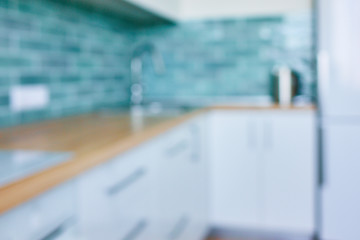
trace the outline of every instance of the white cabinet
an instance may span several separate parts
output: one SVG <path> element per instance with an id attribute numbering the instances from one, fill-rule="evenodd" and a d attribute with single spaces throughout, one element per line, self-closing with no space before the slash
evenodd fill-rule
<path id="1" fill-rule="evenodd" d="M 179 18 L 180 8 L 181 1 L 179 0 L 125 0 L 146 9 L 159 15 L 170 19 L 176 20 Z"/>
<path id="2" fill-rule="evenodd" d="M 208 207 L 207 203 L 208 199 L 207 160 L 204 154 L 205 129 L 206 117 L 201 117 L 186 123 L 172 130 L 160 138 L 163 143 L 163 157 L 157 162 L 158 175 L 158 192 L 160 197 L 159 206 L 159 224 L 163 232 L 158 239 L 200 240 L 206 234 L 208 226 Z"/>
<path id="3" fill-rule="evenodd" d="M 215 0 L 127 0 L 130 2 L 168 18 L 174 20 L 180 21 L 209 19 L 226 18 L 235 18 L 252 15 L 262 16 L 266 16 L 278 14 L 285 14 L 295 12 L 300 12 L 306 10 L 310 10 L 312 6 L 312 0 L 266 0 L 268 1 L 260 0 L 225 0 L 221 1 Z"/>
<path id="4" fill-rule="evenodd" d="M 212 220 L 215 225 L 229 227 L 266 230 L 267 231 L 286 232 L 312 234 L 314 229 L 315 175 L 315 159 L 316 155 L 315 146 L 315 117 L 313 111 L 244 111 L 234 112 L 220 111 L 214 113 L 211 120 L 211 142 L 210 147 L 211 155 L 211 176 L 212 180 L 211 197 Z"/>
<path id="5" fill-rule="evenodd" d="M 269 15 L 297 12 L 311 9 L 312 5 L 312 0 L 239 0 L 225 0 L 221 1 L 215 0 L 181 0 L 181 19 L 187 20 L 192 19 L 200 19 L 223 18 L 227 18 L 231 17 L 234 18 L 243 16 L 256 15 L 268 16 Z"/>
<path id="6" fill-rule="evenodd" d="M 360 192 L 357 185 L 360 180 L 359 172 L 360 164 L 360 151 L 359 147 L 360 137 L 360 124 L 355 121 L 330 121 L 325 121 L 324 136 L 325 157 L 324 168 L 324 183 L 322 193 L 322 216 L 323 222 L 322 235 L 322 239 L 331 240 L 331 239 L 344 240 L 360 239 L 360 232 L 358 226 L 360 218 Z"/>
<path id="7" fill-rule="evenodd" d="M 181 198 L 184 202 L 187 224 L 187 226 L 183 234 L 180 239 L 189 240 L 199 240 L 204 238 L 207 232 L 209 226 L 208 219 L 209 206 L 208 186 L 209 181 L 208 176 L 208 161 L 206 145 L 207 116 L 202 116 L 187 123 L 180 130 L 188 135 L 190 149 L 189 150 L 188 155 L 184 162 L 184 169 L 185 169 L 183 177 L 182 184 L 185 188 L 182 198 Z"/>
<path id="8" fill-rule="evenodd" d="M 297 233 L 312 233 L 314 229 L 314 211 L 316 176 L 316 136 L 315 117 L 313 112 L 307 112 L 296 111 L 291 113 L 281 112 L 268 113 L 263 119 L 264 146 L 261 152 L 260 164 L 264 183 L 263 188 L 265 192 L 263 196 L 264 200 L 264 212 L 263 217 L 265 228 L 272 230 L 284 230 Z"/>
<path id="9" fill-rule="evenodd" d="M 78 223 L 80 235 L 85 239 L 90 240 L 106 239 L 111 240 L 124 240 L 128 239 L 145 240 L 151 239 L 166 240 L 170 239 L 187 240 L 200 240 L 205 235 L 208 226 L 207 217 L 208 208 L 206 203 L 208 199 L 207 192 L 207 159 L 205 158 L 204 137 L 205 129 L 204 122 L 206 117 L 199 117 L 183 124 L 120 156 L 80 176 L 78 181 L 79 201 Z"/>
<path id="10" fill-rule="evenodd" d="M 211 156 L 211 189 L 211 198 L 211 217 L 213 224 L 221 226 L 255 228 L 258 226 L 260 220 L 259 205 L 259 182 L 260 178 L 258 169 L 259 167 L 257 147 L 259 139 L 256 124 L 257 117 L 255 113 L 250 113 L 245 112 L 241 113 L 233 111 L 225 111 L 223 112 L 216 112 L 211 115 L 210 124 L 210 141 L 209 149 Z"/>
<path id="11" fill-rule="evenodd" d="M 8 212 L 0 217 L 0 240 L 28 240 L 45 239 L 54 233 L 64 230 L 65 226 L 75 215 L 75 184 L 72 182 L 68 182 L 52 190 L 45 193 L 22 205 Z"/>
<path id="12" fill-rule="evenodd" d="M 154 170 L 154 163 L 157 147 L 152 143 L 148 143 L 140 148 L 115 158 L 109 162 L 85 174 L 79 178 L 79 228 L 81 236 L 88 240 L 109 239 L 127 239 L 131 237 L 138 239 L 147 239 L 155 234 L 154 194 L 153 178 Z"/>
<path id="13" fill-rule="evenodd" d="M 86 239 L 93 240 L 103 237 L 110 240 L 116 236 L 116 227 L 113 220 L 112 210 L 109 207 L 109 199 L 105 193 L 107 187 L 110 181 L 108 178 L 107 169 L 107 164 L 96 168 L 79 177 L 78 182 L 78 197 L 79 201 L 78 208 L 78 222 L 80 234 Z"/>
<path id="14" fill-rule="evenodd" d="M 155 21 L 156 16 L 173 21 L 183 21 L 194 20 L 234 18 L 249 16 L 264 16 L 286 14 L 296 12 L 303 12 L 312 8 L 312 0 L 225 0 L 221 1 L 215 0 L 70 0 L 73 1 L 93 5 L 98 8 L 112 11 L 129 19 L 133 19 L 137 22 Z"/>
<path id="15" fill-rule="evenodd" d="M 189 216 L 187 215 L 186 208 L 187 201 L 186 188 L 187 187 L 184 183 L 187 174 L 186 163 L 190 156 L 191 149 L 189 136 L 187 132 L 177 128 L 162 136 L 163 143 L 162 150 L 162 154 L 157 163 L 158 174 L 157 175 L 159 200 L 158 210 L 159 214 L 159 225 L 163 230 L 160 235 L 160 239 L 174 239 L 181 236 L 188 223 Z"/>

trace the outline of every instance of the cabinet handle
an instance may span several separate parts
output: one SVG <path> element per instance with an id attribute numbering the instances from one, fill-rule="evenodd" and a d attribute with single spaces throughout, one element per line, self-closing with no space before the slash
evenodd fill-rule
<path id="1" fill-rule="evenodd" d="M 319 158 L 318 165 L 318 180 L 319 186 L 324 186 L 326 183 L 326 167 L 327 167 L 324 153 L 325 145 L 326 134 L 324 128 L 320 126 L 319 128 L 318 126 L 318 140 L 317 138 L 319 148 L 318 153 L 318 160 Z"/>
<path id="2" fill-rule="evenodd" d="M 176 156 L 181 153 L 185 151 L 189 146 L 189 142 L 187 140 L 183 140 L 166 150 L 166 154 L 168 157 L 172 157 Z"/>
<path id="3" fill-rule="evenodd" d="M 140 221 L 125 235 L 126 236 L 120 239 L 123 240 L 133 240 L 137 238 L 146 228 L 147 224 L 148 225 L 146 220 L 144 219 Z"/>
<path id="4" fill-rule="evenodd" d="M 63 233 L 64 233 L 65 229 L 65 226 L 70 219 L 66 219 L 66 220 L 62 222 L 58 225 L 51 231 L 48 234 L 41 238 L 41 240 L 50 240 L 55 239 Z"/>
<path id="5" fill-rule="evenodd" d="M 179 238 L 186 229 L 187 225 L 188 225 L 190 220 L 189 219 L 187 216 L 182 216 L 175 225 L 171 232 L 170 233 L 168 239 L 170 240 L 174 240 Z"/>
<path id="6" fill-rule="evenodd" d="M 273 146 L 273 133 L 272 124 L 271 120 L 269 120 L 264 123 L 264 149 L 271 149 Z"/>
<path id="7" fill-rule="evenodd" d="M 146 172 L 147 171 L 143 168 L 140 168 L 136 170 L 131 174 L 119 182 L 115 184 L 107 190 L 108 195 L 115 195 L 119 193 L 138 181 L 143 177 L 145 176 Z"/>

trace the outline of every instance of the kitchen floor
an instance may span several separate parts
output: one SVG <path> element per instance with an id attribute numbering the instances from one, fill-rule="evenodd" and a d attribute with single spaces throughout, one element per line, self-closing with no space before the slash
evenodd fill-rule
<path id="1" fill-rule="evenodd" d="M 207 239 L 205 240 L 269 240 L 271 239 L 257 238 L 222 238 L 214 237 L 210 237 Z M 272 239 L 275 240 L 281 240 L 279 239 Z M 285 239 L 280 239 L 283 240 Z"/>
<path id="2" fill-rule="evenodd" d="M 298 240 L 300 239 L 304 240 L 304 238 L 293 238 L 275 237 L 268 238 L 258 237 L 228 237 L 224 238 L 220 237 L 210 237 L 205 240 L 296 240 L 294 239 Z"/>
<path id="3" fill-rule="evenodd" d="M 209 237 L 205 240 L 301 240 L 305 240 L 304 238 L 300 238 L 284 237 Z M 306 240 L 311 240 L 307 238 L 306 238 Z"/>
<path id="4" fill-rule="evenodd" d="M 214 237 L 210 237 L 207 239 L 205 240 L 268 240 L 268 239 L 252 238 L 242 238 L 238 237 L 237 239 L 236 237 L 230 238 L 226 238 Z"/>

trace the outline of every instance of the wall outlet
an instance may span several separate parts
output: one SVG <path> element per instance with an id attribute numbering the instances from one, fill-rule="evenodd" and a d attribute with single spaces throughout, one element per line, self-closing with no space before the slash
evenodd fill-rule
<path id="1" fill-rule="evenodd" d="M 12 111 L 17 112 L 33 110 L 39 110 L 44 108 L 48 105 L 49 101 L 49 91 L 46 85 L 18 85 L 11 88 L 10 93 L 10 106 Z"/>

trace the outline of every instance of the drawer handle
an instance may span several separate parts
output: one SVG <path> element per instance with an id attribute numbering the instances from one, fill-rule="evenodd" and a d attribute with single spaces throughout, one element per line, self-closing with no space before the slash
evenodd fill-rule
<path id="1" fill-rule="evenodd" d="M 170 232 L 168 240 L 174 240 L 179 238 L 186 229 L 186 228 L 189 223 L 189 218 L 186 216 L 184 216 L 179 219 L 179 220 L 175 225 L 172 231 Z"/>
<path id="2" fill-rule="evenodd" d="M 166 150 L 166 155 L 170 157 L 173 157 L 181 153 L 187 149 L 188 149 L 189 145 L 188 141 L 186 140 L 182 140 L 184 141 L 181 141 L 175 145 Z"/>
<path id="3" fill-rule="evenodd" d="M 126 178 L 115 184 L 107 190 L 108 195 L 114 195 L 119 193 L 127 188 L 139 180 L 146 174 L 146 170 L 144 168 L 140 168 L 140 169 L 135 170 L 132 174 L 126 177 Z"/>
<path id="4" fill-rule="evenodd" d="M 60 235 L 64 233 L 65 229 L 65 225 L 67 225 L 67 222 L 70 220 L 68 219 L 66 220 L 60 224 L 51 231 L 48 234 L 41 238 L 41 240 L 50 240 L 55 239 L 60 236 Z"/>
<path id="5" fill-rule="evenodd" d="M 147 221 L 145 220 L 141 220 L 128 232 L 122 240 L 133 240 L 137 238 L 146 228 L 147 224 Z"/>

